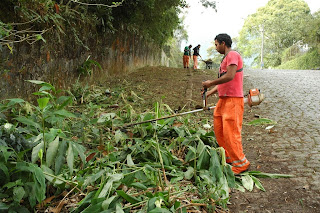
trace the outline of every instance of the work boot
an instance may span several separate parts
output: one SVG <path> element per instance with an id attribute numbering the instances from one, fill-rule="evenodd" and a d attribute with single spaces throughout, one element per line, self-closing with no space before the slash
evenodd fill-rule
<path id="1" fill-rule="evenodd" d="M 251 164 L 249 164 L 247 168 L 242 171 L 238 171 L 233 173 L 236 175 L 240 175 L 242 173 L 249 171 L 249 170 L 251 166 Z"/>

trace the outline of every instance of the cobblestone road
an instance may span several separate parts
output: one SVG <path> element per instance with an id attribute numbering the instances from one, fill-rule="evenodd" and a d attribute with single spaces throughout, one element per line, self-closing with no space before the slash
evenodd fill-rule
<path id="1" fill-rule="evenodd" d="M 245 91 L 251 88 L 259 87 L 266 97 L 263 103 L 252 110 L 257 114 L 264 118 L 268 118 L 277 122 L 271 134 L 262 134 L 259 131 L 246 135 L 244 128 L 244 143 L 249 145 L 251 136 L 255 142 L 264 143 L 260 151 L 263 155 L 264 147 L 272 153 L 264 153 L 271 162 L 261 162 L 258 157 L 252 160 L 252 166 L 256 167 L 260 164 L 265 167 L 261 170 L 273 173 L 278 173 L 288 172 L 296 177 L 281 181 L 285 184 L 291 181 L 293 190 L 291 194 L 296 192 L 298 196 L 292 198 L 292 203 L 285 198 L 282 206 L 277 207 L 265 205 L 265 202 L 272 202 L 272 193 L 268 193 L 264 195 L 260 194 L 262 201 L 254 202 L 247 202 L 246 207 L 241 208 L 238 203 L 237 210 L 242 209 L 250 212 L 247 207 L 250 203 L 252 212 L 268 212 L 320 212 L 320 105 L 320 71 L 314 70 L 246 70 L 245 74 L 244 87 Z M 299 207 L 299 201 L 301 205 L 296 211 L 287 206 L 295 204 Z M 247 199 L 253 199 L 258 200 L 254 193 L 248 195 Z M 299 192 L 305 192 L 305 195 L 299 197 Z M 279 193 L 287 194 L 279 189 Z M 245 152 L 250 152 L 248 148 Z"/>

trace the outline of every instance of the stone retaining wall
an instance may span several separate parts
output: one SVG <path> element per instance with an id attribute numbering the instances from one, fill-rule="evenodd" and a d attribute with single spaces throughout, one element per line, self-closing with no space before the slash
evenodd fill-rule
<path id="1" fill-rule="evenodd" d="M 56 88 L 69 89 L 74 82 L 79 78 L 79 74 L 78 69 L 88 58 L 97 62 L 101 65 L 102 70 L 95 68 L 90 78 L 81 76 L 80 80 L 85 81 L 90 80 L 90 83 L 97 83 L 107 81 L 110 76 L 129 73 L 138 68 L 146 66 L 156 66 L 160 65 L 165 66 L 169 66 L 169 60 L 163 51 L 140 36 L 134 35 L 128 32 L 119 32 L 116 34 L 112 34 L 93 32 L 89 29 L 84 31 L 79 40 L 73 36 L 72 32 L 66 32 L 66 35 L 58 41 L 57 36 L 45 34 L 48 38 L 45 42 L 39 41 L 32 45 L 26 44 L 14 44 L 12 53 L 7 47 L 3 46 L 0 49 L 0 74 L 1 78 L 0 83 L 0 96 L 1 100 L 5 98 L 21 97 L 25 98 L 30 96 L 35 90 L 34 86 L 25 80 L 41 80 L 53 84 Z"/>

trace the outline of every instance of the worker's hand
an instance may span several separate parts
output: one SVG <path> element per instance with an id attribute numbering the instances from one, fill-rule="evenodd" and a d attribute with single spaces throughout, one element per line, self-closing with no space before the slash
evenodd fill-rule
<path id="1" fill-rule="evenodd" d="M 205 92 L 207 95 L 207 89 L 203 88 L 201 89 L 201 93 L 200 93 L 202 97 Z"/>
<path id="2" fill-rule="evenodd" d="M 211 89 L 212 90 L 207 91 L 206 96 L 207 97 L 208 97 L 216 93 L 217 93 L 217 86 L 216 86 Z"/>
<path id="3" fill-rule="evenodd" d="M 206 94 L 207 98 L 208 97 L 215 93 L 216 92 L 212 89 L 213 90 L 209 90 Z"/>
<path id="4" fill-rule="evenodd" d="M 202 83 L 203 88 L 208 88 L 212 86 L 211 83 L 211 82 L 212 81 L 208 80 L 203 82 Z"/>

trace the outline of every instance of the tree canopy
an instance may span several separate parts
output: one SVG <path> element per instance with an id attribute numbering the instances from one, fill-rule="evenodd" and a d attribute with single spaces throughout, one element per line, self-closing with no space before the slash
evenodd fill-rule
<path id="1" fill-rule="evenodd" d="M 244 57 L 250 58 L 254 57 L 254 63 L 259 65 L 262 39 L 262 32 L 264 35 L 264 57 L 265 65 L 273 67 L 277 66 L 281 64 L 281 55 L 284 50 L 292 46 L 304 41 L 306 36 L 305 29 L 306 23 L 312 18 L 309 7 L 305 1 L 301 0 L 270 0 L 265 7 L 259 8 L 256 13 L 251 15 L 246 19 L 243 27 L 240 32 L 239 41 L 237 44 L 237 48 L 242 52 Z"/>
<path id="2" fill-rule="evenodd" d="M 114 2 L 113 0 L 96 0 L 68 1 L 64 0 L 56 1 L 50 0 L 46 1 L 40 0 L 29 1 L 21 0 L 5 0 L 0 3 L 2 12 L 0 16 L 0 41 L 2 45 L 12 42 L 17 42 L 15 38 L 9 36 L 16 32 L 13 28 L 19 28 L 18 32 L 22 31 L 29 28 L 31 24 L 33 29 L 38 28 L 37 35 L 45 36 L 43 32 L 47 29 L 51 29 L 52 26 L 62 32 L 65 25 L 69 28 L 78 25 L 79 21 L 89 24 L 107 33 L 113 33 L 119 30 L 128 30 L 133 32 L 153 41 L 155 43 L 161 45 L 173 35 L 174 30 L 180 27 L 180 21 L 178 16 L 180 9 L 186 6 L 185 0 L 139 0 L 141 1 L 130 0 Z M 25 27 L 19 23 L 28 23 Z M 32 35 L 31 30 L 28 35 Z M 36 40 L 37 36 L 32 37 Z M 20 27 L 16 26 L 18 22 Z"/>

